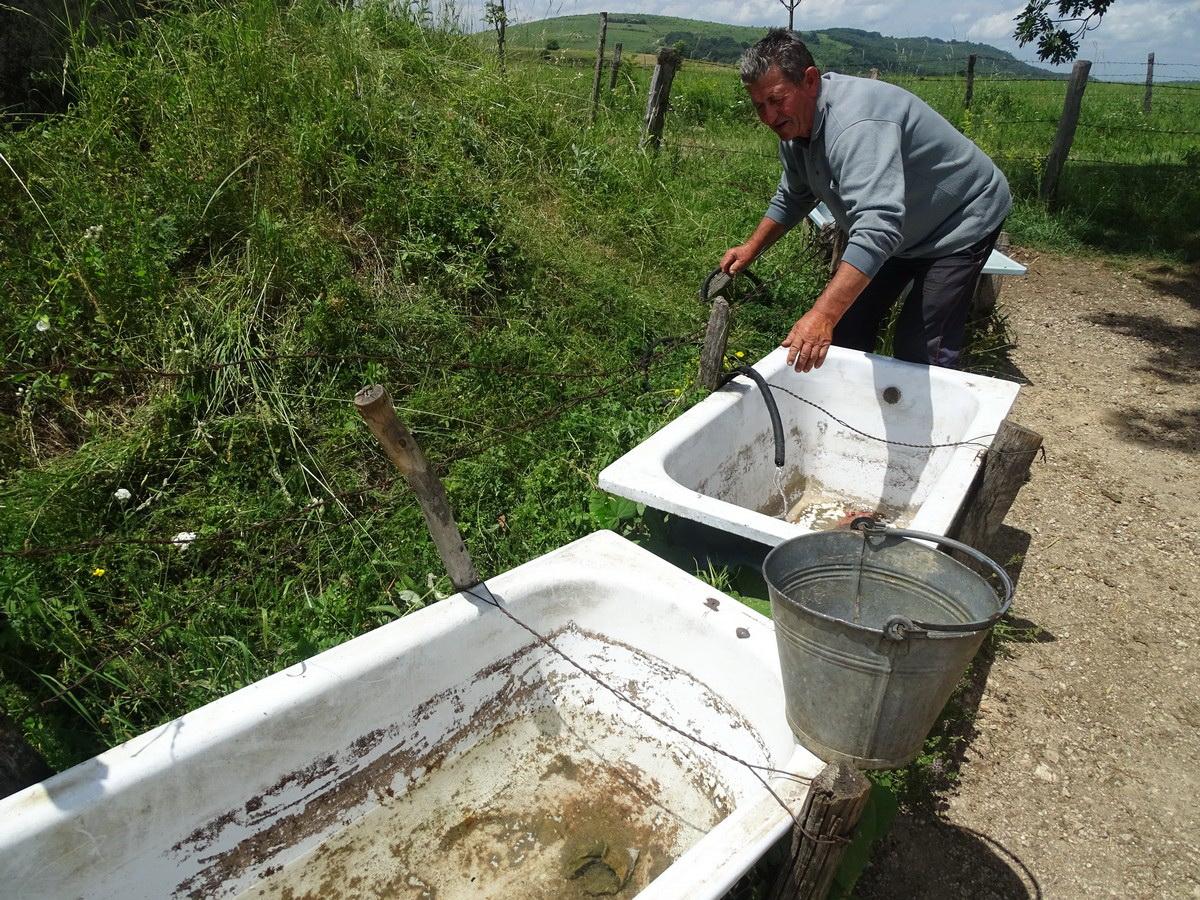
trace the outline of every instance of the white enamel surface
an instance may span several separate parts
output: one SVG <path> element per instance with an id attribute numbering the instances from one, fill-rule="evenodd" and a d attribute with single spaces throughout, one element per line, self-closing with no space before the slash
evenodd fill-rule
<path id="1" fill-rule="evenodd" d="M 688 837 L 691 848 L 638 895 L 645 898 L 717 898 L 791 825 L 788 816 L 747 767 L 694 744 L 657 724 L 578 672 L 494 608 L 461 593 L 273 675 L 0 802 L 0 880 L 4 893 L 23 898 L 241 896 L 275 868 L 336 838 L 349 823 L 379 809 L 385 794 L 418 797 L 434 771 L 487 745 L 498 724 L 530 713 L 571 728 L 586 716 L 608 723 L 588 749 L 616 765 L 634 765 L 662 790 L 651 805 L 673 815 L 673 797 L 710 792 L 732 810 L 725 819 Z M 822 764 L 796 744 L 787 725 L 773 630 L 768 620 L 612 533 L 601 531 L 493 579 L 489 587 L 507 608 L 578 661 L 664 719 L 743 759 L 811 777 Z M 360 782 L 368 787 L 339 806 L 335 821 L 297 839 L 281 840 L 271 828 L 318 815 L 323 799 Z M 463 777 L 478 791 L 502 791 L 522 776 L 517 751 Z M 430 842 L 470 810 L 431 809 Z M 777 793 L 799 804 L 805 791 L 792 780 L 771 779 Z M 265 846 L 243 863 L 225 863 L 238 848 Z M 385 777 L 357 781 L 379 770 Z"/>
<path id="2" fill-rule="evenodd" d="M 981 456 L 1014 402 L 1019 386 L 1011 382 L 832 347 L 822 367 L 801 375 L 786 367 L 786 348 L 778 348 L 753 366 L 768 381 L 822 407 L 847 424 L 840 424 L 827 414 L 778 390 L 774 391 L 786 437 L 784 483 L 790 486 L 789 507 L 811 510 L 798 524 L 781 519 L 771 507 L 778 501 L 772 432 L 766 407 L 754 383 L 743 375 L 700 402 L 602 471 L 598 483 L 603 490 L 771 546 L 788 538 L 820 529 L 811 522 L 815 511 L 828 513 L 827 525 L 845 513 L 880 511 L 895 525 L 946 535 L 980 466 Z M 846 426 L 892 442 L 931 444 L 971 441 L 969 445 L 928 449 L 900 446 L 865 437 Z M 894 404 L 883 399 L 889 388 L 900 392 Z"/>
<path id="3" fill-rule="evenodd" d="M 1027 272 L 1027 268 L 999 251 L 993 249 L 982 270 L 983 274 L 1015 276 L 1024 276 Z M 833 223 L 833 217 L 824 202 L 819 204 L 810 212 L 808 218 L 816 227 L 820 228 Z"/>

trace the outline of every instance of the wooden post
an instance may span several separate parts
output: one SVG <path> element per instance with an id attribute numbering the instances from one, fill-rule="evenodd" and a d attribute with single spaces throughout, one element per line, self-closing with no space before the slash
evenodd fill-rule
<path id="1" fill-rule="evenodd" d="M 869 71 L 869 79 L 874 80 L 878 80 L 879 76 L 879 69 L 876 67 L 872 67 Z"/>
<path id="2" fill-rule="evenodd" d="M 713 301 L 700 361 L 698 384 L 711 392 L 715 390 L 722 375 L 722 365 L 726 349 L 730 318 L 730 304 L 724 297 L 717 296 Z"/>
<path id="3" fill-rule="evenodd" d="M 623 47 L 623 43 L 617 42 L 614 48 L 614 54 L 611 66 L 610 78 L 608 88 L 609 92 L 614 91 L 618 77 Z"/>
<path id="4" fill-rule="evenodd" d="M 836 225 L 831 225 L 832 231 L 830 247 L 830 254 L 829 273 L 831 277 L 835 274 L 840 264 L 849 236 Z"/>
<path id="5" fill-rule="evenodd" d="M 681 56 L 674 48 L 663 48 L 659 52 L 649 88 L 647 108 L 644 120 L 640 144 L 643 148 L 648 144 L 656 150 L 660 147 L 665 116 L 669 105 L 670 90 L 674 75 L 681 62 Z"/>
<path id="6" fill-rule="evenodd" d="M 590 122 L 594 124 L 597 114 L 604 58 L 608 15 L 608 12 L 601 12 L 599 33 L 594 73 L 590 114 Z"/>
<path id="7" fill-rule="evenodd" d="M 966 75 L 966 88 L 964 100 L 964 108 L 970 108 L 973 97 L 973 87 L 975 67 L 977 56 L 976 54 L 969 54 Z"/>
<path id="8" fill-rule="evenodd" d="M 997 307 L 1002 283 L 1002 276 L 987 274 L 981 274 L 977 284 L 971 307 L 971 319 L 980 320 L 990 317 Z M 1008 232 L 1002 231 L 998 237 L 994 249 L 1006 254 L 1011 246 Z"/>
<path id="9" fill-rule="evenodd" d="M 1046 168 L 1042 181 L 1040 195 L 1042 202 L 1049 206 L 1053 204 L 1061 172 L 1069 154 L 1079 117 L 1082 98 L 1087 82 L 1091 61 L 1078 59 L 1074 64 L 1067 88 L 1063 112 L 1059 122 L 1057 132 L 1046 162 Z"/>
<path id="10" fill-rule="evenodd" d="M 825 900 L 841 859 L 865 807 L 870 791 L 870 782 L 860 772 L 843 762 L 828 764 L 812 781 L 803 807 L 792 827 L 790 865 L 782 871 L 770 896 L 782 900 Z"/>
<path id="11" fill-rule="evenodd" d="M 1149 115 L 1151 111 L 1153 76 L 1154 63 L 1155 61 L 1155 53 L 1149 52 L 1147 62 L 1147 68 L 1145 86 L 1145 92 L 1143 104 L 1143 110 L 1144 114 Z"/>
<path id="12" fill-rule="evenodd" d="M 983 467 L 965 504 L 965 510 L 952 535 L 962 542 L 979 549 L 985 548 L 1001 525 L 1026 478 L 1033 460 L 1042 447 L 1043 439 L 1041 435 L 1005 418 L 986 453 Z"/>
<path id="13" fill-rule="evenodd" d="M 362 388 L 355 396 L 354 402 L 359 412 L 393 464 L 399 469 L 416 495 L 426 522 L 441 559 L 456 590 L 463 590 L 478 585 L 480 581 L 456 524 L 443 485 L 430 468 L 426 458 L 412 434 L 397 417 L 390 396 L 383 386 L 378 384 Z"/>

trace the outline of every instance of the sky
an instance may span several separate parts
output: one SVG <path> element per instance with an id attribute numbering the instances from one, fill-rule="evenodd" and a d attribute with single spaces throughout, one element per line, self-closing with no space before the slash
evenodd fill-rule
<path id="1" fill-rule="evenodd" d="M 1144 79 L 1147 52 L 1156 53 L 1155 79 L 1200 78 L 1200 0 L 1115 0 L 1099 27 L 1084 38 L 1078 58 L 1093 60 L 1092 76 L 1132 80 Z M 984 42 L 1010 52 L 1020 59 L 1037 63 L 1033 45 L 1020 48 L 1012 38 L 1013 19 L 1024 4 L 1007 0 L 957 0 L 952 5 L 942 0 L 868 0 L 854 4 L 837 0 L 802 0 L 794 15 L 797 29 L 808 30 L 837 27 L 858 28 L 898 37 L 924 36 Z M 611 13 L 630 12 L 675 16 L 748 26 L 787 25 L 787 11 L 778 0 L 625 0 L 610 3 L 587 0 L 507 0 L 510 21 L 525 22 L 557 15 L 575 15 L 606 10 Z"/>

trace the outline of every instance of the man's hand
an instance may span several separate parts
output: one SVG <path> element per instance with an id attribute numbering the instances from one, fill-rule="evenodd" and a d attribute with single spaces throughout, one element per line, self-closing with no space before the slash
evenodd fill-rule
<path id="1" fill-rule="evenodd" d="M 736 275 L 752 263 L 756 255 L 755 250 L 749 242 L 729 249 L 723 256 L 719 267 L 722 272 L 729 275 Z"/>
<path id="2" fill-rule="evenodd" d="M 825 360 L 832 338 L 833 330 L 836 320 L 814 307 L 793 325 L 781 346 L 788 347 L 787 364 L 798 372 L 808 372 L 821 366 Z"/>

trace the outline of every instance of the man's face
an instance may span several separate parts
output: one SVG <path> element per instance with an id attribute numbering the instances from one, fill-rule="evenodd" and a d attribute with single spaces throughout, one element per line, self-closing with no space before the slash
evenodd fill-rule
<path id="1" fill-rule="evenodd" d="M 810 138 L 820 84 L 820 72 L 814 66 L 807 69 L 801 82 L 797 83 L 788 78 L 777 66 L 771 66 L 763 76 L 748 86 L 748 91 L 760 119 L 766 125 L 774 130 L 781 140 Z"/>

